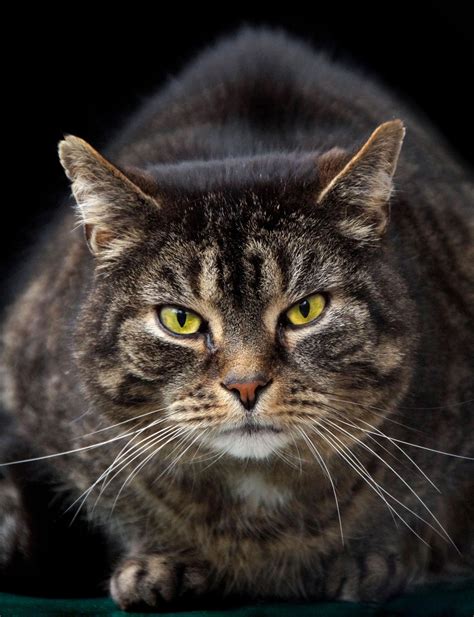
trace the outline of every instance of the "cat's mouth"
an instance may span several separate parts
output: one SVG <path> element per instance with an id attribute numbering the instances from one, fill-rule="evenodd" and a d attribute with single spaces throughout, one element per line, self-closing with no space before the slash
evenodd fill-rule
<path id="1" fill-rule="evenodd" d="M 265 459 L 277 450 L 286 446 L 290 442 L 290 437 L 284 429 L 269 423 L 258 422 L 252 419 L 244 419 L 244 421 L 235 424 L 233 423 L 219 429 L 217 434 L 204 438 L 209 440 L 213 448 L 233 457 L 240 459 Z"/>
<path id="2" fill-rule="evenodd" d="M 277 433 L 281 433 L 283 430 L 270 425 L 258 424 L 251 422 L 245 422 L 243 424 L 225 429 L 220 432 L 226 434 L 233 433 L 243 435 L 248 435 L 261 434 L 267 432 Z"/>

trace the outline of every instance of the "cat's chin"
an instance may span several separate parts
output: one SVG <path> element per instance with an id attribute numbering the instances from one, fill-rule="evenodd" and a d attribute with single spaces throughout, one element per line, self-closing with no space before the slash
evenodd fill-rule
<path id="1" fill-rule="evenodd" d="M 244 459 L 264 459 L 269 457 L 278 450 L 286 446 L 290 440 L 289 436 L 281 431 L 262 430 L 257 432 L 252 433 L 242 430 L 234 430 L 221 433 L 207 439 L 209 445 L 212 449 L 217 450 L 235 458 Z"/>

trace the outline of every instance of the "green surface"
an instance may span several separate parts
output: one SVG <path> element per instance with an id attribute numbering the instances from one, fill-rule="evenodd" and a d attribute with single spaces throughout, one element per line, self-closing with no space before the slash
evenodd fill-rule
<path id="1" fill-rule="evenodd" d="M 382 605 L 357 604 L 338 602 L 330 602 L 299 604 L 264 604 L 235 608 L 225 611 L 216 610 L 206 611 L 202 610 L 176 613 L 159 613 L 163 616 L 178 615 L 182 617 L 251 617 L 357 617 L 361 616 L 378 617 L 472 617 L 474 613 L 474 583 L 458 586 L 443 586 L 396 598 Z M 92 599 L 49 599 L 26 597 L 0 593 L 0 617 L 34 617 L 51 616 L 98 617 L 102 616 L 123 617 L 127 614 L 117 609 L 112 601 L 106 598 Z M 132 613 L 136 615 L 146 615 L 142 613 Z"/>

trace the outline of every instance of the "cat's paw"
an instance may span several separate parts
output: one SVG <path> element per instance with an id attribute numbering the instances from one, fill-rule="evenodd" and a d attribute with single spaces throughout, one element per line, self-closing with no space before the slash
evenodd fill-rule
<path id="1" fill-rule="evenodd" d="M 141 610 L 153 608 L 159 608 L 171 603 L 188 597 L 202 595 L 208 589 L 208 569 L 203 562 L 194 562 L 186 563 L 170 556 L 162 554 L 152 554 L 128 558 L 122 562 L 113 574 L 110 584 L 110 592 L 112 597 L 122 610 Z"/>
<path id="2" fill-rule="evenodd" d="M 326 594 L 330 599 L 356 602 L 383 601 L 403 591 L 407 581 L 407 574 L 400 561 L 400 557 L 395 553 L 387 551 L 387 553 L 379 553 L 371 552 L 351 557 L 345 555 L 335 559 L 328 571 L 326 586 Z"/>

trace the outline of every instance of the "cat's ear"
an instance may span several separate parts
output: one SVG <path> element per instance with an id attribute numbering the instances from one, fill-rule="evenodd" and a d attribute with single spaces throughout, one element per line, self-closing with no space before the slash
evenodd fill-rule
<path id="1" fill-rule="evenodd" d="M 405 132 L 403 124 L 399 119 L 381 124 L 372 134 L 365 144 L 327 184 L 318 197 L 318 203 L 339 209 L 343 208 L 343 218 L 338 223 L 339 231 L 345 236 L 362 241 L 373 240 L 380 237 L 386 230 L 389 219 L 389 201 L 393 188 L 393 178 Z"/>
<path id="2" fill-rule="evenodd" d="M 87 244 L 93 254 L 104 259 L 112 259 L 139 240 L 139 233 L 132 222 L 134 218 L 140 217 L 146 209 L 159 209 L 158 203 L 139 186 L 136 181 L 114 166 L 85 141 L 75 136 L 68 136 L 58 144 L 59 157 L 66 174 L 71 181 L 73 194 L 75 198 L 80 219 L 83 225 Z"/>

